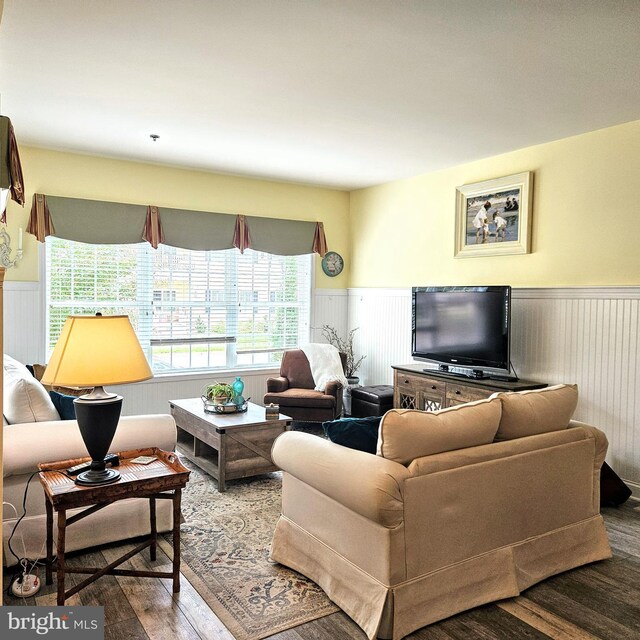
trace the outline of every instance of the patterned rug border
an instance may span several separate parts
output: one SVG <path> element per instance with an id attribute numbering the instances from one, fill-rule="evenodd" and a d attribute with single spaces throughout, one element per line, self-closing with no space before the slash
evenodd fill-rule
<path id="1" fill-rule="evenodd" d="M 224 494 L 218 493 L 217 482 L 207 473 L 183 460 L 192 473 L 182 501 L 183 522 L 181 539 L 181 572 L 235 640 L 259 640 L 340 611 L 319 586 L 299 573 L 270 559 L 269 552 L 273 530 L 281 511 L 281 474 L 276 472 L 232 482 Z M 170 533 L 158 537 L 158 546 L 171 558 L 172 552 Z"/>
<path id="2" fill-rule="evenodd" d="M 190 583 L 236 640 L 261 640 L 270 636 L 340 611 L 336 604 L 334 610 L 323 612 L 314 612 L 290 622 L 276 626 L 267 632 L 261 633 L 247 634 L 231 614 L 222 606 L 211 592 L 206 584 L 191 568 L 186 561 L 181 560 L 181 573 Z M 158 544 L 168 557 L 172 558 L 172 545 L 162 537 L 158 537 Z"/>

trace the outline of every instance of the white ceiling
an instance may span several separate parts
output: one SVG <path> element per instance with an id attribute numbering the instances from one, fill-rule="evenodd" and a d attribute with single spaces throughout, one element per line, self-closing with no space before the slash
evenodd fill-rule
<path id="1" fill-rule="evenodd" d="M 24 144 L 222 172 L 351 189 L 406 177 L 640 118 L 640 0 L 6 0 L 0 31 L 0 109 L 12 119 L 20 146 Z M 148 136 L 153 133 L 161 136 L 155 144 Z"/>

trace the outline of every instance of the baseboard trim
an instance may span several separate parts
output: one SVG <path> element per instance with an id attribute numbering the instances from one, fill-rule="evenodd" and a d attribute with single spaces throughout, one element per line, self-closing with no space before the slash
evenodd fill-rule
<path id="1" fill-rule="evenodd" d="M 634 499 L 640 501 L 640 484 L 638 483 L 623 479 L 623 482 L 631 489 L 632 493 L 631 499 Z"/>

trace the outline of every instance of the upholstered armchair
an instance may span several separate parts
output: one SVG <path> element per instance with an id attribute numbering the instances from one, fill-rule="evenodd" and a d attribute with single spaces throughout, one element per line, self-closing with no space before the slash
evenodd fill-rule
<path id="1" fill-rule="evenodd" d="M 280 412 L 291 417 L 294 421 L 315 422 L 321 422 L 333 420 L 340 416 L 342 412 L 342 400 L 343 388 L 342 384 L 336 381 L 328 382 L 324 392 L 314 390 L 315 385 L 308 359 L 304 352 L 299 349 L 292 349 L 284 352 L 281 364 L 279 377 L 267 379 L 267 392 L 264 397 L 264 404 L 274 403 L 280 405 Z M 340 353 L 343 369 L 346 361 L 345 353 Z"/>

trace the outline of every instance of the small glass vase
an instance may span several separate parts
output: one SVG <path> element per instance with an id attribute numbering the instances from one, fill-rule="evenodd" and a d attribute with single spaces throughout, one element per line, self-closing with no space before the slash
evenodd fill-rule
<path id="1" fill-rule="evenodd" d="M 243 393 L 245 387 L 244 383 L 240 377 L 236 377 L 235 381 L 231 384 L 232 387 L 234 391 L 236 397 L 241 397 Z"/>

